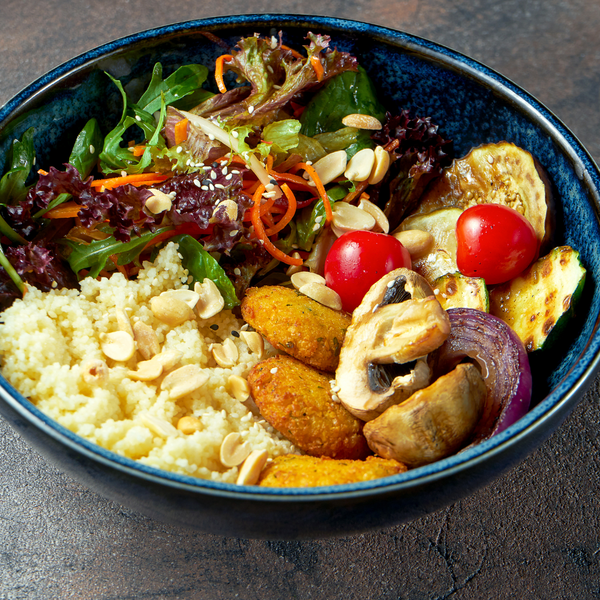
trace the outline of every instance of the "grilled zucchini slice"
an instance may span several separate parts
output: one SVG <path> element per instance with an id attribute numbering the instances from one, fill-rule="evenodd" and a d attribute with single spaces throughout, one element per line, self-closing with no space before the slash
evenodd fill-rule
<path id="1" fill-rule="evenodd" d="M 460 307 L 476 309 L 483 312 L 489 312 L 489 295 L 487 287 L 483 278 L 474 278 L 463 275 L 459 272 L 447 274 L 435 280 L 432 286 L 437 299 L 445 310 Z"/>
<path id="2" fill-rule="evenodd" d="M 579 253 L 567 245 L 555 248 L 547 255 L 539 259 L 519 276 L 506 283 L 493 288 L 490 292 L 490 313 L 505 321 L 519 336 L 528 352 L 545 349 L 549 347 L 568 321 L 581 294 L 584 286 L 586 271 L 580 262 Z"/>
<path id="3" fill-rule="evenodd" d="M 434 237 L 434 244 L 432 250 L 427 254 L 413 260 L 412 268 L 423 277 L 432 285 L 435 280 L 446 274 L 458 271 L 456 260 L 457 244 L 455 232 L 457 221 L 463 209 L 454 207 L 439 209 L 427 214 L 420 214 L 409 217 L 402 222 L 396 231 L 417 230 L 427 231 Z"/>
<path id="4" fill-rule="evenodd" d="M 504 142 L 485 144 L 470 151 L 468 155 L 460 159 L 455 159 L 450 167 L 426 189 L 414 214 L 426 214 L 443 207 L 456 207 L 464 209 L 474 205 L 490 203 L 505 205 L 515 209 L 532 224 L 542 250 L 549 240 L 553 229 L 553 218 L 551 190 L 547 177 L 543 169 L 530 153 L 509 142 Z"/>

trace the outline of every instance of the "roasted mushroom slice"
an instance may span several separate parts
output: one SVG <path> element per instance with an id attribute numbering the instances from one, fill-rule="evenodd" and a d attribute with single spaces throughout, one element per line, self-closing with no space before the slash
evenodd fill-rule
<path id="1" fill-rule="evenodd" d="M 430 386 L 417 392 L 404 402 L 388 409 L 376 419 L 364 425 L 364 433 L 371 449 L 382 457 L 399 461 L 410 467 L 417 467 L 437 461 L 456 452 L 468 442 L 481 416 L 487 393 L 486 385 L 478 368 L 469 363 L 462 363 L 449 373 L 439 378 Z"/>
<path id="2" fill-rule="evenodd" d="M 346 333 L 336 374 L 337 394 L 344 406 L 357 417 L 366 421 L 375 418 L 390 406 L 403 401 L 415 391 L 427 386 L 430 381 L 430 370 L 425 359 L 426 355 L 441 345 L 450 334 L 450 325 L 448 317 L 433 294 L 429 285 L 419 274 L 407 269 L 398 269 L 389 273 L 373 285 L 353 314 L 351 324 Z"/>

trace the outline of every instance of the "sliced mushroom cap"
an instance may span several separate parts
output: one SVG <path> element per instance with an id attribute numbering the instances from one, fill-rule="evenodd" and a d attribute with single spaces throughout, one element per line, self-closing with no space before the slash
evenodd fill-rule
<path id="1" fill-rule="evenodd" d="M 339 365 L 336 372 L 336 381 L 339 388 L 338 396 L 345 407 L 358 418 L 368 421 L 377 417 L 390 406 L 404 401 L 415 391 L 429 385 L 431 374 L 425 356 L 444 342 L 450 333 L 449 318 L 435 297 L 428 283 L 419 275 L 409 269 L 398 269 L 389 273 L 372 286 L 360 305 L 355 310 L 341 349 Z"/>
<path id="2" fill-rule="evenodd" d="M 468 442 L 481 416 L 487 393 L 485 382 L 477 367 L 469 363 L 460 364 L 451 372 L 439 378 L 430 386 L 416 392 L 403 403 L 388 408 L 382 415 L 366 424 L 363 431 L 370 448 L 379 455 L 385 458 L 398 460 L 410 467 L 416 467 L 431 463 L 455 453 Z"/>

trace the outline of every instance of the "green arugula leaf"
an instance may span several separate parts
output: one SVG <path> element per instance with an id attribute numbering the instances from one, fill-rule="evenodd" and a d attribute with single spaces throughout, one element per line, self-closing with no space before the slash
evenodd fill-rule
<path id="1" fill-rule="evenodd" d="M 135 261 L 148 242 L 162 233 L 171 229 L 167 227 L 151 232 L 147 232 L 138 237 L 133 238 L 128 242 L 120 242 L 112 236 L 103 240 L 95 240 L 88 245 L 77 243 L 66 238 L 60 241 L 70 249 L 67 259 L 72 270 L 77 274 L 83 269 L 88 269 L 90 277 L 96 278 L 105 267 L 110 256 L 118 255 L 117 264 L 122 265 Z"/>
<path id="2" fill-rule="evenodd" d="M 170 105 L 199 90 L 208 77 L 208 68 L 203 65 L 195 64 L 186 65 L 179 68 L 163 81 L 162 76 L 162 66 L 159 62 L 154 67 L 151 80 L 147 89 L 137 103 L 140 108 L 149 113 L 153 113 L 161 108 L 161 94 L 163 95 L 165 104 Z M 211 92 L 204 92 L 203 96 L 207 96 Z"/>
<path id="3" fill-rule="evenodd" d="M 90 174 L 97 163 L 99 154 L 103 144 L 103 137 L 96 119 L 92 118 L 86 124 L 77 137 L 70 156 L 68 162 L 72 165 L 79 171 L 82 180 L 86 179 Z"/>
<path id="4" fill-rule="evenodd" d="M 33 167 L 35 159 L 35 152 L 33 142 L 34 127 L 25 131 L 20 140 L 14 140 L 11 148 L 10 167 L 0 180 L 0 203 L 5 204 L 15 204 L 24 199 L 27 193 L 27 189 L 25 183 Z"/>
<path id="5" fill-rule="evenodd" d="M 197 282 L 201 284 L 205 278 L 211 279 L 215 284 L 219 290 L 225 302 L 225 309 L 231 309 L 240 304 L 235 292 L 233 284 L 215 258 L 205 250 L 199 242 L 189 235 L 174 236 L 170 241 L 176 242 L 179 246 L 179 251 L 183 257 L 183 266 L 193 278 L 192 286 Z"/>
<path id="6" fill-rule="evenodd" d="M 326 214 L 325 207 L 321 198 L 313 204 L 303 209 L 301 215 L 296 219 L 297 231 L 297 243 L 300 248 L 305 251 L 310 251 L 316 237 L 325 224 Z M 326 191 L 332 206 L 337 201 L 341 200 L 347 195 L 348 191 L 346 187 L 338 185 Z"/>

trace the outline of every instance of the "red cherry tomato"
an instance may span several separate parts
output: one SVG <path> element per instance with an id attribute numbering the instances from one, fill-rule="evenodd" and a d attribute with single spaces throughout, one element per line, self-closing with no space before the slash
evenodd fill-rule
<path id="1" fill-rule="evenodd" d="M 487 284 L 503 283 L 513 278 L 523 271 L 533 260 L 537 253 L 538 243 L 535 232 L 530 222 L 514 209 L 502 205 L 490 204 L 472 206 L 461 214 L 456 223 L 457 253 L 457 264 L 460 272 L 467 276 L 484 278 Z"/>
<path id="2" fill-rule="evenodd" d="M 397 268 L 411 268 L 410 254 L 400 242 L 390 235 L 365 231 L 354 231 L 342 235 L 334 243 L 327 256 L 324 267 L 324 274 L 327 286 L 337 292 L 341 297 L 343 309 L 348 312 L 352 312 L 360 303 L 371 286 L 387 273 Z"/>

